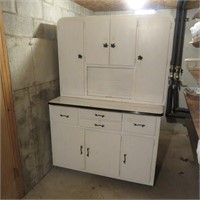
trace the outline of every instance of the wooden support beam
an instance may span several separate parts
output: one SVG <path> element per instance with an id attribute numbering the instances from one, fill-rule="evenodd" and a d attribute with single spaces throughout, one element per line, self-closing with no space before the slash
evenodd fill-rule
<path id="1" fill-rule="evenodd" d="M 17 199 L 23 197 L 24 193 L 24 185 L 21 166 L 19 148 L 17 136 L 16 124 L 12 92 L 12 87 L 11 83 L 9 67 L 5 35 L 4 31 L 4 27 L 2 13 L 1 2 L 0 4 L 0 75 L 1 81 L 0 79 L 1 97 L 1 198 L 12 198 Z"/>

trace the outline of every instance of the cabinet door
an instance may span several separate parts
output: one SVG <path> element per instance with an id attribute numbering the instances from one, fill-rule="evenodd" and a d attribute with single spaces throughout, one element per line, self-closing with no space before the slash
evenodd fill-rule
<path id="1" fill-rule="evenodd" d="M 150 182 L 151 174 L 152 166 L 153 151 L 154 145 L 154 140 L 150 138 L 146 138 L 134 136 L 130 136 L 126 135 L 128 136 L 122 136 L 121 151 L 120 178 L 121 176 L 121 178 L 135 182 L 147 184 Z"/>
<path id="2" fill-rule="evenodd" d="M 109 37 L 110 21 L 110 17 L 106 16 L 94 17 L 96 16 L 85 17 L 84 37 L 84 48 L 86 60 L 86 64 L 109 64 Z"/>
<path id="3" fill-rule="evenodd" d="M 86 170 L 93 173 L 103 175 L 114 177 L 118 177 L 119 175 L 119 167 L 120 147 L 120 135 L 110 133 L 106 132 L 88 131 L 86 131 Z"/>
<path id="4" fill-rule="evenodd" d="M 80 96 L 84 96 L 84 66 L 83 43 L 83 20 L 80 18 L 64 18 L 59 21 L 58 26 L 58 40 L 59 62 L 60 85 L 61 94 L 62 96 L 71 95 Z"/>
<path id="5" fill-rule="evenodd" d="M 110 64 L 113 65 L 134 65 L 135 63 L 135 56 L 136 36 L 137 20 L 135 16 L 111 16 L 111 22 L 110 43 Z"/>
<path id="6" fill-rule="evenodd" d="M 74 169 L 84 169 L 84 129 L 82 129 L 78 127 L 72 127 L 63 125 L 63 124 L 51 122 L 51 134 L 52 146 L 53 160 L 53 164 L 56 166 L 64 167 Z"/>
<path id="7" fill-rule="evenodd" d="M 167 81 L 167 75 L 168 69 L 167 69 L 169 62 L 169 58 L 168 53 L 171 54 L 171 51 L 169 51 L 170 38 L 171 22 L 168 17 L 153 17 L 147 16 L 149 17 L 140 17 L 138 20 L 137 43 L 137 57 L 135 79 L 135 100 L 140 101 L 158 103 L 162 103 L 164 99 L 164 95 Z"/>

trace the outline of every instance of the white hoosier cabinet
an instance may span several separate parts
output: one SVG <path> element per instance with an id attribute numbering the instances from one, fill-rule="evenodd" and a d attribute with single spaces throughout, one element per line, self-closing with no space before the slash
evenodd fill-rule
<path id="1" fill-rule="evenodd" d="M 118 16 L 100 16 L 65 18 L 61 19 L 58 24 L 58 39 L 60 86 L 61 96 L 49 102 L 50 112 L 52 144 L 53 164 L 58 166 L 134 182 L 150 185 L 154 185 L 154 179 L 157 153 L 160 127 L 160 120 L 163 113 L 166 94 L 169 60 L 171 53 L 173 26 L 173 21 L 171 17 L 167 15 L 136 16 L 132 15 L 122 15 Z"/>

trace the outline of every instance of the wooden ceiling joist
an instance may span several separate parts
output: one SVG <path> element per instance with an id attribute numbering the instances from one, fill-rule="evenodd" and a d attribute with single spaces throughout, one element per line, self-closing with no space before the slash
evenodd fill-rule
<path id="1" fill-rule="evenodd" d="M 74 0 L 76 3 L 95 12 L 100 11 L 122 11 L 129 10 L 128 6 L 127 5 L 126 0 Z M 177 1 L 179 0 L 147 0 L 147 1 L 144 8 L 147 9 L 175 9 L 177 4 Z M 192 0 L 188 1 L 187 9 L 198 8 L 200 5 L 200 4 L 199 0 L 195 1 L 190 1 Z"/>

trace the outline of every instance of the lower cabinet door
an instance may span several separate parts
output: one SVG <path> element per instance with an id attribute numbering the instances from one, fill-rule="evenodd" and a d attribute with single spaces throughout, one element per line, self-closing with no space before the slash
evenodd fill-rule
<path id="1" fill-rule="evenodd" d="M 140 183 L 148 184 L 150 183 L 151 175 L 152 167 L 153 152 L 154 144 L 154 140 L 150 138 L 148 138 L 133 136 L 125 135 L 127 136 L 122 136 L 121 150 L 120 171 L 120 177 L 127 180 Z"/>
<path id="2" fill-rule="evenodd" d="M 80 170 L 78 169 L 84 169 L 85 165 L 84 158 L 84 129 L 78 127 L 74 127 L 66 126 L 62 124 L 52 122 L 51 125 L 51 133 L 53 160 L 53 164 L 56 166 Z"/>
<path id="3" fill-rule="evenodd" d="M 86 132 L 86 170 L 89 172 L 93 173 L 107 176 L 112 177 L 119 177 L 119 167 L 120 147 L 120 135 L 106 132 L 91 131 L 89 130 L 87 131 Z"/>

